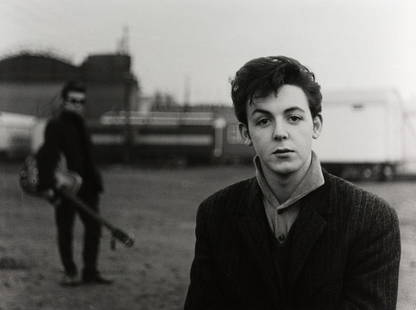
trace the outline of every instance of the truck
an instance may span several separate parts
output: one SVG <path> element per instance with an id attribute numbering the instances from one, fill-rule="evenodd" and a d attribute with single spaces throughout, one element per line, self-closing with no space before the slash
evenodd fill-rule
<path id="1" fill-rule="evenodd" d="M 395 176 L 398 167 L 405 159 L 404 143 L 405 131 L 403 103 L 399 94 L 393 89 L 375 89 L 373 90 L 349 90 L 331 91 L 324 93 L 322 105 L 323 127 L 321 135 L 314 144 L 313 148 L 316 152 L 324 168 L 335 174 L 348 179 L 367 179 L 390 180 Z"/>

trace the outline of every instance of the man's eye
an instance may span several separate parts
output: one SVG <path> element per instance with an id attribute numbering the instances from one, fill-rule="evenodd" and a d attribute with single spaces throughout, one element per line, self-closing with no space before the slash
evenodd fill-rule
<path id="1" fill-rule="evenodd" d="M 290 115 L 288 118 L 291 123 L 296 123 L 302 120 L 303 118 L 302 116 L 296 115 Z"/>
<path id="2" fill-rule="evenodd" d="M 256 122 L 256 125 L 261 126 L 267 126 L 269 124 L 270 120 L 265 118 L 261 119 Z"/>

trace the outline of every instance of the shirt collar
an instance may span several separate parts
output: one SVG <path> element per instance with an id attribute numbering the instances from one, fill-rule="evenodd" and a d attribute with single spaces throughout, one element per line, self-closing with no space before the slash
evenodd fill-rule
<path id="1" fill-rule="evenodd" d="M 283 203 L 280 203 L 272 189 L 267 182 L 262 170 L 260 160 L 258 156 L 254 156 L 254 163 L 256 170 L 256 178 L 264 197 L 270 204 L 278 209 L 283 209 L 288 207 L 311 192 L 323 185 L 325 183 L 323 175 L 321 166 L 318 158 L 312 150 L 312 156 L 311 163 L 305 175 L 301 181 L 289 197 L 290 198 Z"/>

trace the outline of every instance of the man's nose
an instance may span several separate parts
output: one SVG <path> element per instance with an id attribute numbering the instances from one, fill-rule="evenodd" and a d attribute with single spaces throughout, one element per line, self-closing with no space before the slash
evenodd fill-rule
<path id="1" fill-rule="evenodd" d="M 283 140 L 288 138 L 288 134 L 287 129 L 283 122 L 276 122 L 275 125 L 273 135 L 273 139 L 278 140 Z"/>

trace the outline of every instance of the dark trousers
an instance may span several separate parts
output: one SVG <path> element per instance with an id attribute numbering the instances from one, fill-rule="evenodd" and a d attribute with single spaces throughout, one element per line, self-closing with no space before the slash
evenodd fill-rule
<path id="1" fill-rule="evenodd" d="M 57 228 L 58 249 L 64 269 L 67 274 L 77 274 L 77 268 L 73 258 L 73 234 L 75 219 L 75 214 L 79 215 L 84 227 L 84 231 L 83 250 L 82 254 L 84 267 L 83 272 L 84 275 L 89 275 L 97 273 L 97 266 L 99 245 L 101 234 L 101 225 L 85 213 L 75 207 L 67 200 L 63 200 L 61 204 L 55 208 L 55 217 Z M 92 209 L 97 212 L 99 211 L 99 194 L 84 194 L 80 198 Z"/>

